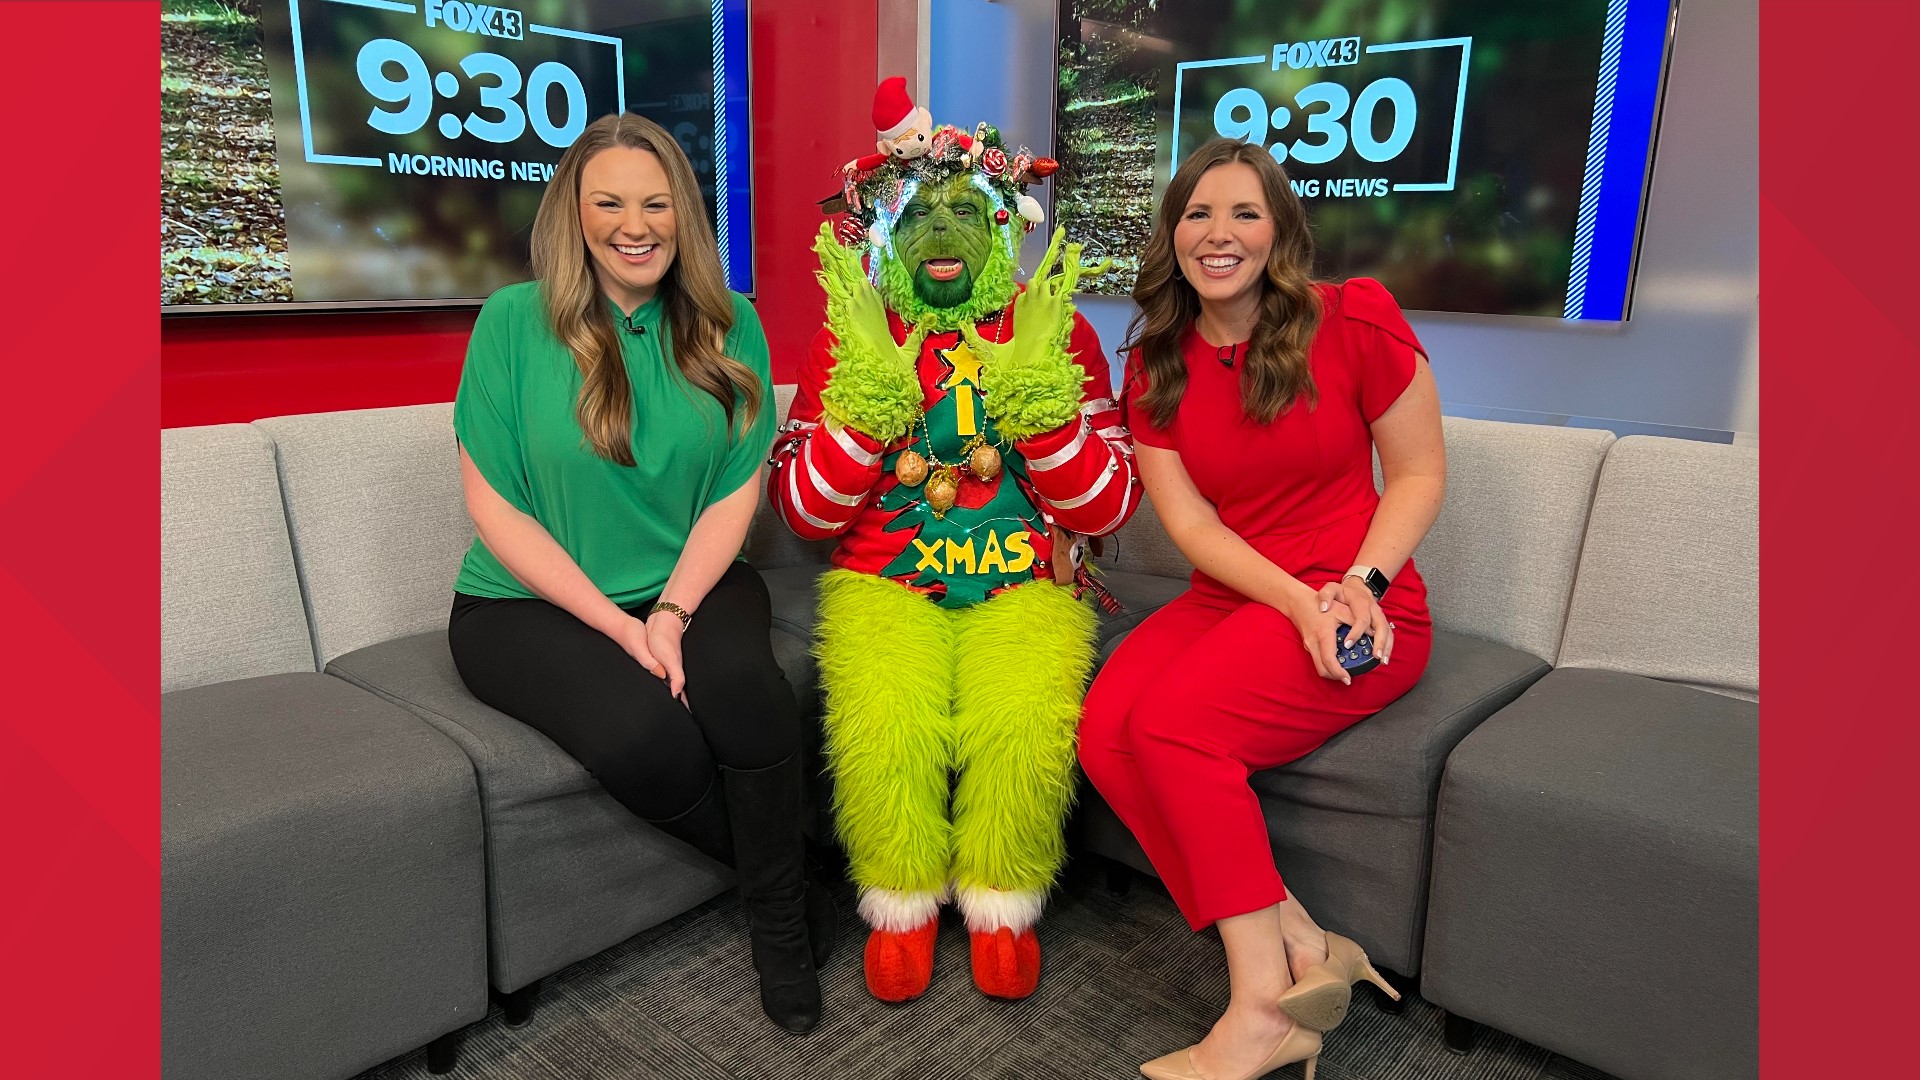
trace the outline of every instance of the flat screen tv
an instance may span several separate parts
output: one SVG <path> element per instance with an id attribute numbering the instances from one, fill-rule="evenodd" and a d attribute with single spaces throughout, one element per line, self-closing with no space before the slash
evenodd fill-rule
<path id="1" fill-rule="evenodd" d="M 1158 200 L 1182 157 L 1216 134 L 1258 143 L 1282 163 L 1308 211 L 1324 276 L 1376 276 L 1410 309 L 1614 321 L 1626 319 L 1676 0 L 1061 0 L 1056 103 L 1056 218 L 1097 254 L 1115 256 L 1120 270 L 1091 286 L 1097 292 L 1128 293 Z"/>
<path id="2" fill-rule="evenodd" d="M 474 304 L 505 284 L 528 278 L 528 234 L 544 185 L 565 147 L 591 119 L 621 109 L 642 113 L 671 131 L 694 163 L 732 289 L 751 294 L 754 281 L 748 102 L 747 0 L 162 0 L 162 310 L 169 313 Z"/>

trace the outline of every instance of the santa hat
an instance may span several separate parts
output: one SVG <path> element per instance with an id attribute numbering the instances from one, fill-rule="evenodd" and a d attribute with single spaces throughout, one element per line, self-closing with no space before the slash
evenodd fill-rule
<path id="1" fill-rule="evenodd" d="M 905 77 L 893 76 L 882 81 L 876 90 L 872 110 L 873 124 L 881 139 L 893 139 L 902 135 L 913 126 L 915 107 L 907 92 Z"/>

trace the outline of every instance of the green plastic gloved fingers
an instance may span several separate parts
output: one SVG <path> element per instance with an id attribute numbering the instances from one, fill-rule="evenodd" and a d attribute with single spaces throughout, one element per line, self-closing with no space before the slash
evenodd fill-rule
<path id="1" fill-rule="evenodd" d="M 827 327 L 838 340 L 831 350 L 836 362 L 820 400 L 828 419 L 887 443 L 904 435 L 919 413 L 922 395 L 914 364 L 925 333 L 916 331 L 904 346 L 896 343 L 880 295 L 867 279 L 859 254 L 839 244 L 830 225 L 823 223 L 814 246 L 821 265 L 816 275 L 827 294 Z"/>

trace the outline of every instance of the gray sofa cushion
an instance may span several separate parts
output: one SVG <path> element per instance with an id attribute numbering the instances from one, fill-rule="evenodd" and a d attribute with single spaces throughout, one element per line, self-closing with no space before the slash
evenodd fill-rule
<path id="1" fill-rule="evenodd" d="M 1420 971 L 1433 805 L 1446 756 L 1465 735 L 1548 671 L 1546 662 L 1518 649 L 1437 629 L 1428 671 L 1414 689 L 1383 711 L 1341 733 L 1302 760 L 1254 774 L 1250 782 L 1262 801 L 1277 864 L 1284 880 L 1323 924 L 1357 939 L 1377 964 L 1410 976 Z M 1080 819 L 1088 849 L 1152 873 L 1137 843 L 1090 787 Z"/>
<path id="2" fill-rule="evenodd" d="M 161 691 L 232 679 L 296 671 L 314 672 L 316 666 L 276 474 L 272 444 L 260 430 L 238 424 L 164 430 L 161 434 Z"/>
<path id="3" fill-rule="evenodd" d="M 1556 657 L 1596 480 L 1614 436 L 1607 431 L 1446 417 L 1443 421 L 1448 463 L 1448 482 L 1444 507 L 1413 557 L 1429 587 L 1429 602 L 1438 627 L 1517 648 L 1549 661 Z"/>
<path id="4" fill-rule="evenodd" d="M 730 884 L 729 871 L 634 816 L 608 794 L 578 762 L 536 730 L 481 703 L 467 691 L 454 666 L 443 628 L 361 648 L 332 660 L 327 671 L 414 712 L 458 744 L 473 764 L 486 826 L 488 937 L 492 985 L 508 993 L 701 903 Z"/>
<path id="5" fill-rule="evenodd" d="M 1439 803 L 1424 996 L 1439 1005 L 1628 1080 L 1713 1080 L 1755 1076 L 1757 1069 L 1757 705 L 1723 696 L 1618 672 L 1558 669 L 1462 741 L 1449 761 Z"/>
<path id="6" fill-rule="evenodd" d="M 1644 436 L 1622 438 L 1609 453 L 1598 486 L 1557 667 L 1607 668 L 1753 698 L 1758 692 L 1758 449 Z"/>
<path id="7" fill-rule="evenodd" d="M 311 609 L 316 652 L 322 664 L 353 649 L 446 625 L 449 591 L 474 533 L 464 508 L 450 403 L 271 418 L 256 423 L 274 439 L 301 580 Z"/>
<path id="8" fill-rule="evenodd" d="M 177 691 L 161 696 L 163 1068 L 168 1077 L 332 1079 L 352 1075 L 483 1017 L 487 1007 L 481 819 L 471 768 L 457 747 L 418 719 L 336 678 L 312 672 L 269 676 Z"/>

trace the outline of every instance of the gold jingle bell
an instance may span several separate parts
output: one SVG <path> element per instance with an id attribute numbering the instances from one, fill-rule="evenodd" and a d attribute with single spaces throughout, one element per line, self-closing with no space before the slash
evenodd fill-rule
<path id="1" fill-rule="evenodd" d="M 912 450 L 904 450 L 897 457 L 894 472 L 900 484 L 911 487 L 917 486 L 927 479 L 928 471 L 928 463 L 926 458 Z"/>
<path id="2" fill-rule="evenodd" d="M 973 450 L 969 459 L 969 468 L 974 475 L 985 481 L 991 481 L 1000 473 L 1002 466 L 1001 456 L 997 449 L 989 445 L 980 445 Z"/>
<path id="3" fill-rule="evenodd" d="M 957 480 L 951 469 L 943 468 L 934 473 L 926 482 L 925 495 L 927 501 L 936 515 L 942 515 L 954 505 L 957 495 Z"/>

